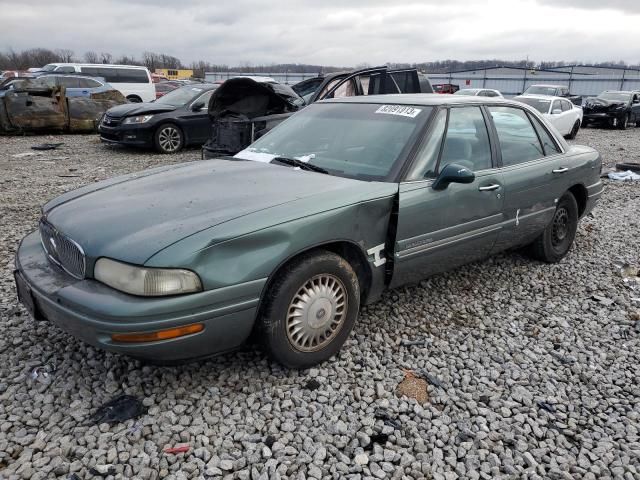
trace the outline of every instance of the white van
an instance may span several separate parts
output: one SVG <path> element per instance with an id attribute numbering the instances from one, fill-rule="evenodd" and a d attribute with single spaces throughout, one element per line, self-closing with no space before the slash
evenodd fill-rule
<path id="1" fill-rule="evenodd" d="M 155 88 L 151 76 L 147 68 L 142 66 L 100 64 L 54 63 L 53 63 L 44 66 L 37 73 L 43 74 L 52 73 L 80 73 L 84 75 L 104 78 L 106 82 L 118 90 L 131 102 L 149 102 L 156 99 Z"/>

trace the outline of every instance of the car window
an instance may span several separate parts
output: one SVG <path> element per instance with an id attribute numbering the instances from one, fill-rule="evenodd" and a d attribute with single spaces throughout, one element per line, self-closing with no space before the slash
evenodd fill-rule
<path id="1" fill-rule="evenodd" d="M 203 102 L 205 106 L 204 108 L 206 109 L 209 103 L 209 101 L 215 89 L 213 89 L 206 92 L 199 97 L 192 103 L 196 104 L 195 103 Z"/>
<path id="2" fill-rule="evenodd" d="M 79 86 L 82 88 L 96 88 L 101 86 L 101 84 L 95 80 L 91 79 L 85 78 L 83 79 L 79 79 Z"/>
<path id="3" fill-rule="evenodd" d="M 435 173 L 436 169 L 446 125 L 447 113 L 447 109 L 442 109 L 433 121 L 433 126 L 426 141 L 422 144 L 415 158 L 414 164 L 407 178 L 409 181 L 421 180 L 425 178 L 435 177 Z"/>
<path id="4" fill-rule="evenodd" d="M 439 164 L 440 168 L 451 163 L 459 164 L 473 171 L 485 170 L 491 167 L 491 153 L 488 132 L 480 107 L 465 107 L 463 108 L 454 108 L 450 110 L 445 140 Z"/>
<path id="5" fill-rule="evenodd" d="M 333 93 L 329 94 L 326 98 L 336 98 L 356 96 L 356 92 L 355 85 L 353 79 L 345 82 L 336 89 Z"/>
<path id="6" fill-rule="evenodd" d="M 322 99 L 327 93 L 329 91 L 336 85 L 346 77 L 342 76 L 334 79 L 328 82 L 326 86 L 321 90 L 318 96 L 318 99 Z"/>
<path id="7" fill-rule="evenodd" d="M 523 110 L 513 107 L 502 107 L 492 106 L 487 108 L 489 108 L 499 139 L 502 156 L 502 162 L 503 166 L 509 166 L 537 159 L 545 155 L 537 135 L 529 119 Z"/>
<path id="8" fill-rule="evenodd" d="M 78 88 L 79 86 L 79 79 L 76 77 L 60 77 L 58 80 L 59 84 L 67 88 Z"/>
<path id="9" fill-rule="evenodd" d="M 75 68 L 71 66 L 64 66 L 56 69 L 55 71 L 61 73 L 75 73 Z"/>
<path id="10" fill-rule="evenodd" d="M 531 116 L 534 126 L 543 145 L 545 155 L 547 156 L 562 153 L 561 149 L 554 140 L 551 135 L 548 131 L 537 118 L 532 115 Z"/>
<path id="11" fill-rule="evenodd" d="M 562 101 L 561 103 L 562 111 L 568 111 L 572 109 L 572 104 L 568 101 Z"/>
<path id="12" fill-rule="evenodd" d="M 560 100 L 557 100 L 553 102 L 552 109 L 552 113 L 556 110 L 562 110 L 562 108 Z"/>

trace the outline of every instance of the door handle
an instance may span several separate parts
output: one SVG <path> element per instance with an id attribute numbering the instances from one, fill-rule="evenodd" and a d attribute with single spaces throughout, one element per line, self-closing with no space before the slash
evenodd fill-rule
<path id="1" fill-rule="evenodd" d="M 500 188 L 500 185 L 498 184 L 490 184 L 492 185 L 483 186 L 478 188 L 479 191 L 491 191 L 496 190 Z"/>
<path id="2" fill-rule="evenodd" d="M 566 167 L 560 167 L 562 168 L 555 169 L 551 172 L 554 173 L 564 173 L 568 171 L 569 169 Z"/>

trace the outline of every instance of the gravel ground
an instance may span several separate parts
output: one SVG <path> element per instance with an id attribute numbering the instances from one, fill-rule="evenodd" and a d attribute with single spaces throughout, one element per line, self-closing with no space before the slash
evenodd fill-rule
<path id="1" fill-rule="evenodd" d="M 607 183 L 606 192 L 594 214 L 582 221 L 572 253 L 559 265 L 538 264 L 519 254 L 504 254 L 387 294 L 380 301 L 364 310 L 353 334 L 337 358 L 304 373 L 284 369 L 250 347 L 208 361 L 176 367 L 156 367 L 91 348 L 46 323 L 35 323 L 17 303 L 12 278 L 13 254 L 20 238 L 35 227 L 41 204 L 60 193 L 103 178 L 160 164 L 200 158 L 197 149 L 173 157 L 103 146 L 94 136 L 0 138 L 0 478 L 94 478 L 101 473 L 108 478 L 237 478 L 241 479 L 314 478 L 499 478 L 640 479 L 640 387 L 638 383 L 640 323 L 638 317 L 640 291 L 628 289 L 614 262 L 622 260 L 638 266 L 640 228 L 640 185 Z M 591 129 L 581 131 L 576 142 L 599 147 L 609 165 L 621 160 L 638 160 L 640 129 L 620 131 Z M 104 403 L 122 392 L 141 398 L 149 411 L 138 419 L 119 424 L 88 426 L 88 417 Z M 412 391 L 403 369 L 430 374 L 426 402 L 396 395 L 396 390 L 404 378 L 403 391 Z M 38 156 L 14 158 L 37 142 L 65 141 L 64 148 Z M 51 369 L 50 384 L 31 379 L 31 372 Z M 189 445 L 187 453 L 167 454 L 164 448 Z"/>

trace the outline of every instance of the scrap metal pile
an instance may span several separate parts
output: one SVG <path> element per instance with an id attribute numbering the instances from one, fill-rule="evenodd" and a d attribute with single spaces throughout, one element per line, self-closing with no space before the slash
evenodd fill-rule
<path id="1" fill-rule="evenodd" d="M 128 102 L 118 90 L 110 90 L 105 92 L 93 93 L 88 97 L 66 97 L 64 87 L 46 85 L 36 79 L 26 79 L 14 84 L 11 89 L 0 91 L 0 134 L 19 134 L 28 132 L 49 131 L 68 132 L 73 133 L 94 132 L 104 112 L 110 108 Z"/>

